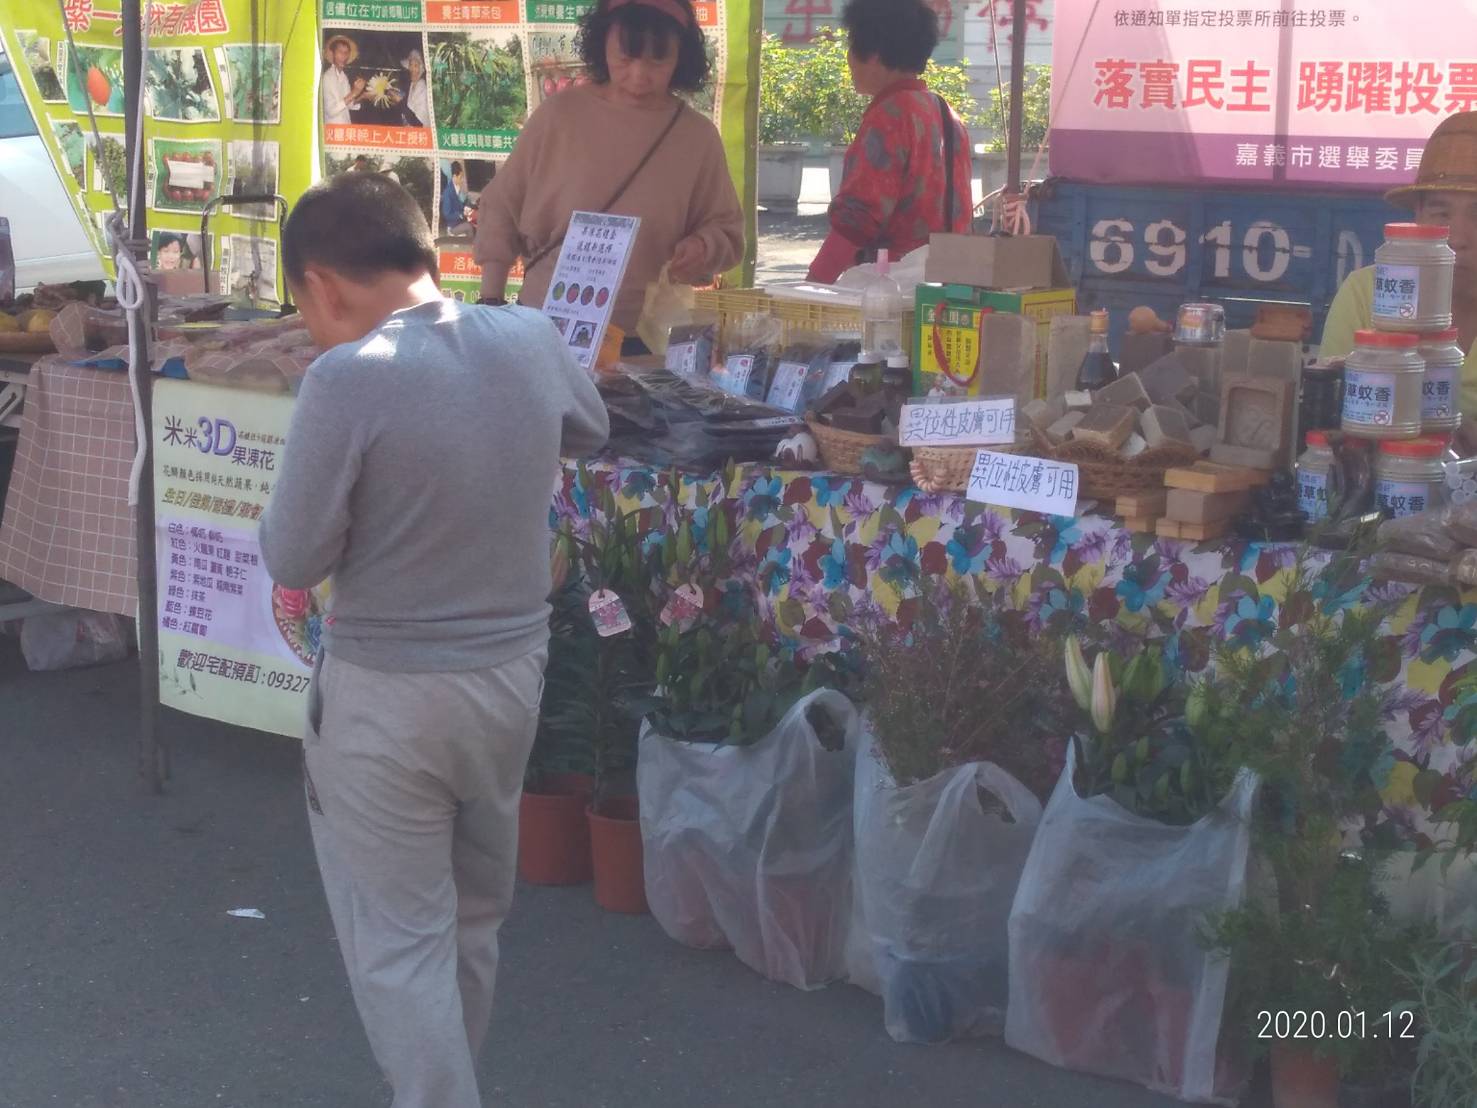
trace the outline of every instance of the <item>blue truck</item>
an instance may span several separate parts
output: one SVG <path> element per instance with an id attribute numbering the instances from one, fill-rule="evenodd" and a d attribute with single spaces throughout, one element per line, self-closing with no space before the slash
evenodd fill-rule
<path id="1" fill-rule="evenodd" d="M 1079 313 L 1107 307 L 1112 317 L 1111 341 L 1115 349 L 1131 308 L 1145 303 L 1171 322 L 1180 303 L 1210 300 L 1225 305 L 1228 327 L 1250 327 L 1259 304 L 1271 302 L 1309 305 L 1314 317 L 1313 341 L 1318 342 L 1327 308 L 1346 275 L 1371 263 L 1387 222 L 1410 220 L 1410 215 L 1371 193 L 1274 192 L 1100 185 L 1051 178 L 1034 190 L 1033 218 L 1036 232 L 1056 236 L 1077 297 Z"/>

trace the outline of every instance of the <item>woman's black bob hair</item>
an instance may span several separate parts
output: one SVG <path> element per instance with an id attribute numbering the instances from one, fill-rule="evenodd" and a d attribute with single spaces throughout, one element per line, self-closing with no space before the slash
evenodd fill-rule
<path id="1" fill-rule="evenodd" d="M 596 83 L 605 84 L 611 80 L 606 55 L 606 44 L 611 28 L 619 29 L 620 43 L 626 54 L 635 57 L 649 56 L 664 58 L 676 43 L 677 63 L 670 86 L 673 91 L 697 92 L 706 84 L 711 69 L 703 33 L 698 27 L 691 0 L 675 0 L 691 15 L 685 25 L 653 7 L 638 2 L 625 4 L 611 12 L 608 0 L 601 1 L 581 19 L 577 42 L 579 54 Z"/>

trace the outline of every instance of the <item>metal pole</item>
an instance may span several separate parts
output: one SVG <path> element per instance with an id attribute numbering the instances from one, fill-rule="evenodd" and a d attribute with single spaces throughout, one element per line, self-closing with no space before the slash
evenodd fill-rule
<path id="1" fill-rule="evenodd" d="M 149 345 L 157 315 L 157 290 L 151 280 L 147 283 L 144 326 L 140 329 L 139 348 L 130 365 L 142 411 L 143 438 L 138 446 L 145 456 L 135 511 L 137 569 L 140 696 L 139 773 L 153 793 L 160 793 L 169 774 L 168 753 L 159 736 L 159 664 L 154 496 L 152 465 L 152 372 L 149 359 Z M 130 176 L 135 164 L 135 152 L 143 138 L 138 132 L 138 107 L 143 80 L 141 0 L 122 0 L 121 9 L 125 95 L 125 147 Z M 127 209 L 130 248 L 142 272 L 147 272 L 148 248 L 145 182 L 129 177 Z"/>
<path id="2" fill-rule="evenodd" d="M 1025 75 L 1027 12 L 1027 0 L 1012 0 L 1011 68 L 1008 129 L 1007 140 L 1007 195 L 1018 196 L 1022 190 L 1021 171 L 1022 161 L 1023 107 Z"/>

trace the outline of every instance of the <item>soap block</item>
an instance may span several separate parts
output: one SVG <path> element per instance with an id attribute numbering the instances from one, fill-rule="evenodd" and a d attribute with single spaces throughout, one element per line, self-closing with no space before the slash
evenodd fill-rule
<path id="1" fill-rule="evenodd" d="M 1021 416 L 1029 427 L 1042 439 L 1047 438 L 1050 427 L 1067 413 L 1065 402 L 1062 398 L 1058 397 L 1049 400 L 1039 399 L 1032 399 L 1020 408 Z"/>
<path id="2" fill-rule="evenodd" d="M 1075 429 L 1085 418 L 1087 412 L 1080 410 L 1068 412 L 1050 425 L 1046 430 L 1044 437 L 1052 445 L 1059 445 L 1069 440 Z"/>
<path id="3" fill-rule="evenodd" d="M 1209 424 L 1205 424 L 1191 429 L 1191 443 L 1200 455 L 1207 455 L 1215 445 L 1218 437 L 1218 431 L 1216 427 Z"/>
<path id="4" fill-rule="evenodd" d="M 1190 467 L 1173 468 L 1166 471 L 1164 481 L 1167 488 L 1209 492 L 1244 491 L 1267 484 L 1269 480 L 1269 474 L 1256 469 L 1223 465 L 1201 461 Z"/>
<path id="5" fill-rule="evenodd" d="M 1116 451 L 1133 435 L 1139 413 L 1134 409 L 1126 406 L 1095 404 L 1084 416 L 1073 431 L 1073 440 L 1099 443 Z"/>
<path id="6" fill-rule="evenodd" d="M 1167 493 L 1165 513 L 1169 518 L 1186 523 L 1211 523 L 1229 519 L 1246 510 L 1250 502 L 1250 494 L 1245 491 L 1210 493 L 1178 489 L 1171 489 Z"/>
<path id="7" fill-rule="evenodd" d="M 1301 343 L 1265 340 L 1252 337 L 1249 343 L 1246 373 L 1252 376 L 1297 381 L 1300 376 L 1303 357 Z"/>
<path id="8" fill-rule="evenodd" d="M 1271 463 L 1265 464 L 1249 460 L 1238 462 L 1227 460 L 1227 464 L 1255 465 L 1259 468 L 1275 468 L 1290 461 L 1289 412 L 1294 403 L 1294 382 L 1246 375 L 1232 375 L 1224 379 L 1218 444 L 1255 453 L 1257 457 L 1270 454 Z"/>
<path id="9" fill-rule="evenodd" d="M 1125 458 L 1133 458 L 1143 453 L 1149 448 L 1149 444 L 1141 434 L 1135 432 L 1129 436 L 1128 440 L 1119 448 L 1119 454 Z"/>
<path id="10" fill-rule="evenodd" d="M 1249 346 L 1252 336 L 1251 331 L 1246 329 L 1227 331 L 1220 349 L 1220 373 L 1225 374 L 1243 374 L 1248 372 L 1249 360 Z"/>
<path id="11" fill-rule="evenodd" d="M 1148 445 L 1152 447 L 1183 445 L 1187 446 L 1192 443 L 1190 427 L 1182 414 L 1166 406 L 1155 405 L 1143 413 L 1140 422 L 1141 432 Z"/>
<path id="12" fill-rule="evenodd" d="M 980 395 L 1010 395 L 1024 401 L 1035 397 L 1036 323 L 1016 313 L 994 312 L 985 315 L 981 321 L 981 342 L 979 360 Z"/>
<path id="13" fill-rule="evenodd" d="M 1152 491 L 1130 494 L 1118 497 L 1115 503 L 1115 511 L 1117 515 L 1139 517 L 1158 517 L 1164 514 L 1167 504 L 1168 489 L 1158 489 Z"/>
<path id="14" fill-rule="evenodd" d="M 1186 422 L 1192 430 L 1203 422 L 1191 408 L 1177 400 L 1165 401 L 1161 406 L 1178 413 Z"/>
<path id="15" fill-rule="evenodd" d="M 1151 403 L 1162 404 L 1172 402 L 1191 402 L 1199 391 L 1197 382 L 1177 354 L 1172 353 L 1157 360 L 1139 372 L 1139 377 Z"/>
<path id="16" fill-rule="evenodd" d="M 1085 390 L 1069 390 L 1064 395 L 1065 403 L 1070 410 L 1084 410 L 1091 407 L 1093 402 L 1092 392 Z"/>
<path id="17" fill-rule="evenodd" d="M 1150 401 L 1138 374 L 1129 373 L 1121 376 L 1093 393 L 1093 403 L 1127 406 L 1143 411 L 1149 407 Z"/>
<path id="18" fill-rule="evenodd" d="M 1192 346 L 1181 346 L 1176 348 L 1176 355 L 1186 370 L 1196 382 L 1197 392 L 1220 395 L 1224 361 L 1222 348 L 1215 346 L 1204 347 Z"/>
<path id="19" fill-rule="evenodd" d="M 1120 370 L 1122 374 L 1138 373 L 1171 352 L 1173 348 L 1172 335 L 1168 332 L 1135 333 L 1127 332 L 1120 341 Z"/>
<path id="20" fill-rule="evenodd" d="M 1202 393 L 1198 392 L 1191 403 L 1191 409 L 1201 422 L 1205 423 L 1218 428 L 1220 415 L 1220 394 Z"/>
<path id="21" fill-rule="evenodd" d="M 1048 344 L 1046 394 L 1050 396 L 1062 395 L 1073 388 L 1090 343 L 1090 317 L 1083 315 L 1057 315 L 1050 320 Z"/>
<path id="22" fill-rule="evenodd" d="M 1210 458 L 1213 463 L 1229 467 L 1244 468 L 1267 471 L 1278 467 L 1278 457 L 1275 451 L 1239 446 L 1218 442 L 1212 447 Z"/>

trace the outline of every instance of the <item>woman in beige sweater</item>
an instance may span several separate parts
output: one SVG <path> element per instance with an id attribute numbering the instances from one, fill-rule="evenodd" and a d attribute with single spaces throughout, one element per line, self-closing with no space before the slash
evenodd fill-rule
<path id="1" fill-rule="evenodd" d="M 639 216 L 641 223 L 611 321 L 633 336 L 647 286 L 669 262 L 674 280 L 695 284 L 738 263 L 743 253 L 744 220 L 718 131 L 708 119 L 684 104 L 674 93 L 696 91 L 708 79 L 710 64 L 691 0 L 602 0 L 583 19 L 578 45 L 593 82 L 573 87 L 544 102 L 529 118 L 510 157 L 481 197 L 475 255 L 483 271 L 481 290 L 484 302 L 502 303 L 512 267 L 521 257 L 526 263 L 520 300 L 536 308 L 542 305 L 573 210 Z M 629 176 L 629 183 L 614 204 L 609 198 Z"/>

